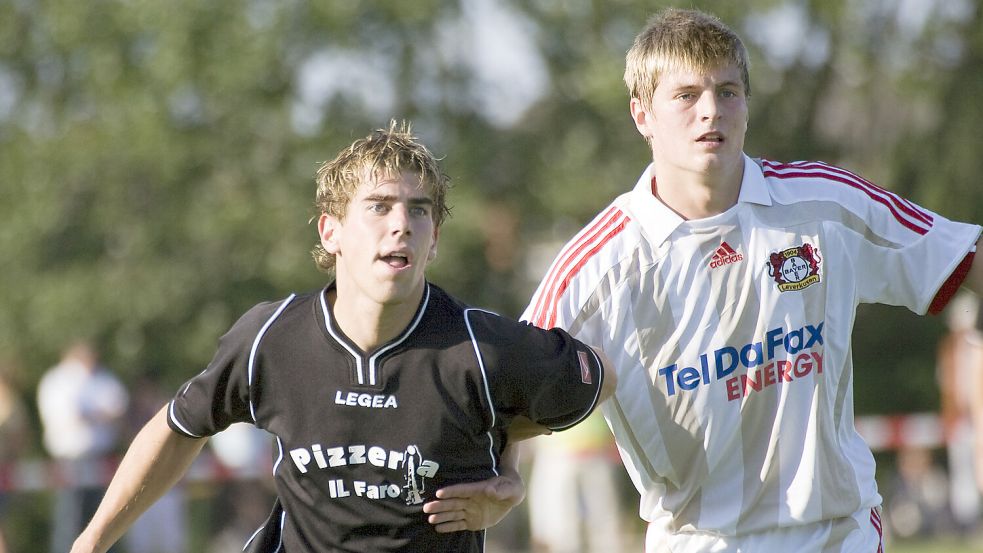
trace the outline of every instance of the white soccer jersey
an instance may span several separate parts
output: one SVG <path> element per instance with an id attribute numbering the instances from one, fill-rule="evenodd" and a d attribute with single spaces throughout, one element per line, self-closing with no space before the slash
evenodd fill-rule
<path id="1" fill-rule="evenodd" d="M 874 457 L 854 428 L 851 345 L 856 306 L 861 303 L 899 304 L 924 314 L 941 288 L 936 308 L 945 304 L 968 267 L 981 227 L 949 221 L 839 168 L 820 163 L 783 164 L 746 158 L 739 203 L 720 215 L 686 222 L 654 197 L 651 165 L 633 190 L 620 196 L 561 250 L 522 317 L 542 327 L 562 326 L 584 342 L 601 346 L 618 369 L 617 394 L 602 406 L 633 482 L 641 494 L 640 515 L 669 534 L 707 533 L 717 536 L 734 536 L 852 516 L 881 502 L 874 479 Z"/>

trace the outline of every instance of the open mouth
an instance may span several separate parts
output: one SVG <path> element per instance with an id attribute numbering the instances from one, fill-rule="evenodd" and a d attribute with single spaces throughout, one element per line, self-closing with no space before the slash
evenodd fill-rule
<path id="1" fill-rule="evenodd" d="M 389 266 L 395 268 L 406 268 L 410 263 L 408 257 L 404 254 L 396 253 L 383 256 L 380 259 Z"/>

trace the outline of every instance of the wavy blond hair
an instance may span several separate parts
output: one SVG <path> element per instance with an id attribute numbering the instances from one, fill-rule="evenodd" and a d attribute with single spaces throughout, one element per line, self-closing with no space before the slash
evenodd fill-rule
<path id="1" fill-rule="evenodd" d="M 318 168 L 315 178 L 317 186 L 315 200 L 316 215 L 312 221 L 325 214 L 341 219 L 345 217 L 350 202 L 365 178 L 384 179 L 407 173 L 418 175 L 420 189 L 428 189 L 433 203 L 432 216 L 437 229 L 451 212 L 445 200 L 450 184 L 450 178 L 441 171 L 437 158 L 412 133 L 409 122 L 391 120 L 387 129 L 377 129 L 369 135 L 354 142 L 330 161 L 325 162 Z M 318 242 L 311 252 L 317 267 L 324 272 L 331 272 L 335 265 L 335 257 Z"/>

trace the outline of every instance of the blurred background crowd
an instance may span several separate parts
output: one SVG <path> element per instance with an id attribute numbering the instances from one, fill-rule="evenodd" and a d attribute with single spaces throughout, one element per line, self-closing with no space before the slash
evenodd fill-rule
<path id="1" fill-rule="evenodd" d="M 649 14 L 669 3 L 620 0 L 416 0 L 412 2 L 235 0 L 224 2 L 121 0 L 0 0 L 0 321 L 0 551 L 64 551 L 134 433 L 180 384 L 208 363 L 220 335 L 252 304 L 324 285 L 308 254 L 313 244 L 313 171 L 330 154 L 393 117 L 412 121 L 415 132 L 441 157 L 455 188 L 431 279 L 474 304 L 517 317 L 562 242 L 638 177 L 650 155 L 630 122 L 622 76 L 625 51 Z M 752 52 L 748 154 L 776 160 L 820 159 L 855 171 L 904 197 L 958 220 L 983 222 L 979 130 L 983 122 L 983 11 L 979 0 L 749 0 L 745 2 L 690 1 L 685 5 L 712 11 L 741 33 Z M 860 308 L 854 345 L 856 406 L 875 447 L 890 533 L 897 540 L 940 536 L 980 550 L 980 455 L 974 447 L 980 374 L 978 298 L 964 296 L 934 319 L 883 306 Z M 527 446 L 528 500 L 489 535 L 501 550 L 589 551 L 591 536 L 634 544 L 641 529 L 635 498 L 602 422 L 567 435 L 536 439 Z M 269 509 L 270 444 L 264 436 L 238 428 L 215 440 L 183 484 L 117 547 L 124 553 L 237 550 Z M 555 479 L 535 477 L 539 462 L 567 468 L 563 498 L 548 487 Z M 556 531 L 555 514 L 591 521 L 592 532 Z"/>

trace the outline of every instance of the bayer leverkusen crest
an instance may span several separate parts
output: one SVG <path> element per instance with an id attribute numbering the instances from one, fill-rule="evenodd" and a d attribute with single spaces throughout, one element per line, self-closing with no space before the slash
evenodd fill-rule
<path id="1" fill-rule="evenodd" d="M 767 263 L 770 275 L 776 282 L 780 291 L 784 292 L 802 290 L 820 281 L 819 266 L 822 261 L 816 248 L 809 244 L 799 246 L 772 253 Z"/>

